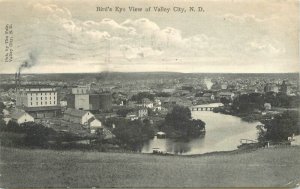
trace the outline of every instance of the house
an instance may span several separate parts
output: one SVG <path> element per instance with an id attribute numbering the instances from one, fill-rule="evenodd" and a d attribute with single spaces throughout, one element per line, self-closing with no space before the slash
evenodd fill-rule
<path id="1" fill-rule="evenodd" d="M 233 100 L 234 96 L 235 96 L 234 93 L 230 92 L 220 92 L 219 95 L 220 98 L 225 98 L 229 100 Z"/>
<path id="2" fill-rule="evenodd" d="M 148 116 L 148 109 L 146 108 L 142 108 L 138 109 L 137 113 L 138 111 L 138 117 L 141 118 Z"/>
<path id="3" fill-rule="evenodd" d="M 17 122 L 19 124 L 21 124 L 27 122 L 34 122 L 34 118 L 31 115 L 24 111 L 16 111 L 12 113 L 11 116 L 11 120 Z"/>
<path id="4" fill-rule="evenodd" d="M 146 108 L 151 108 L 152 110 L 153 106 L 153 102 L 152 102 L 147 98 L 143 98 L 142 101 L 142 106 Z"/>
<path id="5" fill-rule="evenodd" d="M 154 101 L 153 110 L 156 111 L 161 111 L 161 104 L 162 104 L 160 100 L 159 99 L 155 99 Z"/>
<path id="6" fill-rule="evenodd" d="M 100 121 L 94 117 L 93 117 L 87 121 L 89 122 L 90 133 L 96 133 L 98 131 L 102 131 L 103 129 L 103 127 L 101 121 Z"/>
<path id="7" fill-rule="evenodd" d="M 225 83 L 223 83 L 222 85 L 221 83 L 221 88 L 222 90 L 226 90 L 228 87 L 229 86 Z"/>
<path id="8" fill-rule="evenodd" d="M 89 120 L 90 119 L 95 116 L 90 112 L 88 111 L 74 109 L 68 108 L 64 113 L 63 119 L 66 121 L 74 123 L 78 123 L 82 125 L 87 125 Z"/>

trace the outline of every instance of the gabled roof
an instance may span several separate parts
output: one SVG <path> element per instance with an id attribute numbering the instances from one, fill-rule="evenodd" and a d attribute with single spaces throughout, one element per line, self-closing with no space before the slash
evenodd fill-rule
<path id="1" fill-rule="evenodd" d="M 97 119 L 94 117 L 90 117 L 92 118 L 88 119 L 88 124 L 89 124 L 95 120 Z"/>
<path id="2" fill-rule="evenodd" d="M 85 115 L 87 112 L 88 114 L 88 111 L 73 109 L 69 108 L 63 113 L 66 114 L 76 117 L 81 117 Z"/>
<path id="3" fill-rule="evenodd" d="M 11 114 L 11 118 L 17 120 L 23 116 L 24 114 L 28 114 L 24 111 L 16 111 Z"/>
<path id="4" fill-rule="evenodd" d="M 59 106 L 44 106 L 40 107 L 24 107 L 24 109 L 28 112 L 44 111 L 60 110 L 62 108 Z"/>

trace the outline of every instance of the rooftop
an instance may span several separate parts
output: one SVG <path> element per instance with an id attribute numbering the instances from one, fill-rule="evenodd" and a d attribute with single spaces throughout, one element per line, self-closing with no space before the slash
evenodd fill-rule
<path id="1" fill-rule="evenodd" d="M 24 111 L 15 111 L 11 114 L 11 118 L 17 120 L 18 119 L 25 114 L 27 113 Z"/>
<path id="2" fill-rule="evenodd" d="M 71 115 L 77 117 L 81 117 L 85 115 L 85 114 L 89 112 L 87 111 L 74 109 L 68 108 L 64 113 L 64 114 Z"/>
<path id="3" fill-rule="evenodd" d="M 38 111 L 44 111 L 55 110 L 59 110 L 62 108 L 59 106 L 46 106 L 42 107 L 24 107 L 24 110 L 29 112 Z"/>

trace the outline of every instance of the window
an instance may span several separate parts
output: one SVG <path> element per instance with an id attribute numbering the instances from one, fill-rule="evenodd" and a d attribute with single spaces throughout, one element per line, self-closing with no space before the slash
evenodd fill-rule
<path id="1" fill-rule="evenodd" d="M 42 105 L 43 105 L 42 101 L 41 104 Z"/>
<path id="2" fill-rule="evenodd" d="M 43 97 L 41 97 L 41 100 L 43 100 Z"/>
<path id="3" fill-rule="evenodd" d="M 36 100 L 38 100 L 38 97 L 36 97 Z"/>
<path id="4" fill-rule="evenodd" d="M 51 105 L 51 100 L 50 103 Z"/>
<path id="5" fill-rule="evenodd" d="M 45 97 L 45 100 L 47 100 L 47 97 Z"/>
<path id="6" fill-rule="evenodd" d="M 31 99 L 32 101 L 32 96 Z"/>
<path id="7" fill-rule="evenodd" d="M 31 101 L 31 107 L 33 105 Z"/>
<path id="8" fill-rule="evenodd" d="M 51 96 L 50 99 L 51 101 Z"/>
<path id="9" fill-rule="evenodd" d="M 38 105 L 38 102 L 36 102 L 36 105 Z"/>
<path id="10" fill-rule="evenodd" d="M 45 102 L 45 105 L 47 105 L 47 102 Z"/>

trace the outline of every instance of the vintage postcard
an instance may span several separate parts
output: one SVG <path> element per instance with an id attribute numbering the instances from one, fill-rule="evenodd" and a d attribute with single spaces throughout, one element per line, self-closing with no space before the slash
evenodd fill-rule
<path id="1" fill-rule="evenodd" d="M 278 187 L 297 188 L 300 183 L 300 144 L 299 31 L 299 0 L 102 0 L 0 0 L 0 188 L 117 188 L 232 187 Z"/>

